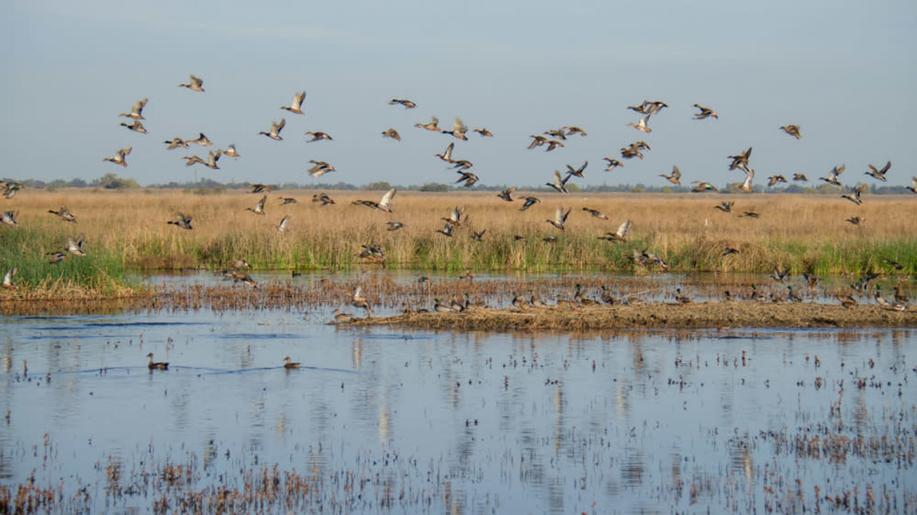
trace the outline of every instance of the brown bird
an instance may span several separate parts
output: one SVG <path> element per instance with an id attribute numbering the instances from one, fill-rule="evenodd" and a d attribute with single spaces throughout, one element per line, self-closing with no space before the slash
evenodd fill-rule
<path id="1" fill-rule="evenodd" d="M 284 369 L 298 369 L 302 366 L 300 362 L 293 362 L 289 356 L 285 356 L 282 361 Z"/>
<path id="2" fill-rule="evenodd" d="M 576 126 L 564 126 L 560 129 L 566 132 L 566 136 L 577 135 L 581 137 L 587 136 L 587 132 L 580 127 Z"/>
<path id="3" fill-rule="evenodd" d="M 438 158 L 443 161 L 450 163 L 454 162 L 452 155 L 454 148 L 454 142 L 448 144 L 445 150 L 440 154 L 433 154 Z"/>
<path id="4" fill-rule="evenodd" d="M 860 185 L 853 189 L 852 193 L 842 194 L 841 197 L 850 201 L 859 206 L 862 202 L 861 196 L 862 192 L 868 189 L 868 186 L 864 185 Z"/>
<path id="5" fill-rule="evenodd" d="M 793 181 L 803 182 L 807 182 L 808 180 L 807 176 L 803 173 L 798 172 L 793 174 Z"/>
<path id="6" fill-rule="evenodd" d="M 821 180 L 830 184 L 837 186 L 842 186 L 842 184 L 839 180 L 839 176 L 844 172 L 846 168 L 844 164 L 832 167 L 834 168 L 829 172 L 828 177 L 824 177 L 818 178 Z"/>
<path id="7" fill-rule="evenodd" d="M 479 179 L 477 175 L 471 172 L 461 171 L 456 172 L 460 174 L 460 178 L 456 182 L 456 184 L 463 183 L 464 181 L 464 187 L 469 188 L 471 187 L 479 181 Z"/>
<path id="8" fill-rule="evenodd" d="M 718 115 L 717 112 L 710 108 L 699 104 L 694 104 L 694 107 L 700 111 L 694 114 L 694 120 L 700 120 L 710 118 L 718 119 Z"/>
<path id="9" fill-rule="evenodd" d="M 660 174 L 659 176 L 665 179 L 671 183 L 677 185 L 681 185 L 681 172 L 677 166 L 673 166 L 672 170 L 671 175 Z"/>
<path id="10" fill-rule="evenodd" d="M 612 171 L 616 168 L 623 167 L 623 163 L 622 163 L 616 159 L 608 157 L 604 157 L 603 160 L 607 161 L 607 165 L 605 171 Z"/>
<path id="11" fill-rule="evenodd" d="M 312 202 L 320 202 L 322 207 L 335 204 L 335 201 L 325 192 L 317 193 L 312 195 Z"/>
<path id="12" fill-rule="evenodd" d="M 148 98 L 142 98 L 133 104 L 129 113 L 120 113 L 118 117 L 125 117 L 133 119 L 141 120 L 145 119 L 142 114 L 144 108 L 148 101 Z"/>
<path id="13" fill-rule="evenodd" d="M 779 130 L 783 130 L 787 134 L 793 137 L 797 140 L 801 138 L 800 127 L 794 124 L 786 124 L 788 125 L 781 126 Z"/>
<path id="14" fill-rule="evenodd" d="M 521 211 L 525 211 L 531 207 L 535 204 L 541 202 L 537 197 L 529 196 L 524 198 L 524 203 L 520 210 Z"/>
<path id="15" fill-rule="evenodd" d="M 389 105 L 400 105 L 407 109 L 412 109 L 416 108 L 416 103 L 408 99 L 398 99 L 394 98 L 389 101 Z"/>
<path id="16" fill-rule="evenodd" d="M 575 168 L 571 165 L 567 164 L 566 166 L 568 175 L 575 176 L 580 178 L 584 178 L 584 172 L 588 165 L 588 161 L 585 161 L 579 168 Z"/>
<path id="17" fill-rule="evenodd" d="M 497 196 L 501 199 L 508 202 L 513 202 L 512 194 L 517 190 L 513 187 L 509 187 L 501 191 Z"/>
<path id="18" fill-rule="evenodd" d="M 119 165 L 123 167 L 127 167 L 128 165 L 126 160 L 126 156 L 130 154 L 132 150 L 132 146 L 128 146 L 120 149 L 116 151 L 114 155 L 109 157 L 104 158 L 103 161 L 107 161 Z"/>
<path id="19" fill-rule="evenodd" d="M 599 210 L 586 207 L 583 207 L 582 210 L 589 213 L 591 215 L 596 218 L 598 218 L 603 220 L 607 220 L 610 218 Z"/>
<path id="20" fill-rule="evenodd" d="M 460 117 L 456 117 L 454 121 L 452 130 L 448 131 L 445 130 L 439 131 L 444 134 L 449 134 L 458 139 L 465 141 L 468 139 L 466 135 L 468 128 L 462 121 Z"/>
<path id="21" fill-rule="evenodd" d="M 722 211 L 726 213 L 731 213 L 733 207 L 735 202 L 733 201 L 724 201 L 719 204 L 715 206 L 713 206 L 717 209 Z"/>
<path id="22" fill-rule="evenodd" d="M 167 370 L 169 366 L 169 362 L 155 362 L 153 359 L 153 354 L 152 352 L 145 355 L 148 359 L 148 370 Z"/>
<path id="23" fill-rule="evenodd" d="M 135 120 L 130 124 L 124 123 L 120 123 L 120 125 L 129 129 L 129 130 L 143 134 L 147 134 L 148 132 L 146 128 L 145 128 L 140 120 Z"/>
<path id="24" fill-rule="evenodd" d="M 769 177 L 768 178 L 768 187 L 772 187 L 780 183 L 787 183 L 787 182 L 786 178 L 782 175 L 774 175 Z"/>
<path id="25" fill-rule="evenodd" d="M 891 164 L 889 160 L 880 170 L 875 166 L 871 164 L 867 164 L 869 169 L 865 174 L 883 182 L 887 182 L 886 174 L 891 169 Z"/>
<path id="26" fill-rule="evenodd" d="M 199 133 L 198 138 L 186 140 L 186 144 L 196 144 L 205 147 L 212 146 L 212 141 L 203 133 Z"/>
<path id="27" fill-rule="evenodd" d="M 58 217 L 67 222 L 76 223 L 77 219 L 67 207 L 63 206 L 56 211 L 54 210 L 49 210 L 48 212 Z"/>
<path id="28" fill-rule="evenodd" d="M 290 106 L 280 106 L 279 108 L 295 114 L 304 114 L 302 110 L 302 105 L 305 99 L 306 95 L 305 91 L 301 91 L 294 94 Z"/>
<path id="29" fill-rule="evenodd" d="M 385 193 L 379 202 L 377 202 L 366 200 L 356 200 L 351 203 L 355 205 L 361 205 L 386 212 L 392 212 L 391 203 L 396 193 L 396 189 L 392 188 Z"/>
<path id="30" fill-rule="evenodd" d="M 383 137 L 385 137 L 393 139 L 397 141 L 401 141 L 401 137 L 397 130 L 393 128 L 389 128 L 381 133 Z"/>
<path id="31" fill-rule="evenodd" d="M 599 239 L 604 239 L 610 242 L 627 242 L 626 237 L 630 230 L 632 224 L 630 220 L 625 220 L 619 227 L 616 232 L 609 232 L 604 235 L 599 237 Z"/>
<path id="32" fill-rule="evenodd" d="M 167 150 L 173 150 L 177 148 L 188 148 L 188 143 L 179 137 L 175 137 L 170 140 L 162 142 L 167 145 Z"/>
<path id="33" fill-rule="evenodd" d="M 190 76 L 189 82 L 180 84 L 177 86 L 186 88 L 196 92 L 204 92 L 203 83 L 203 79 L 192 74 Z"/>
<path id="34" fill-rule="evenodd" d="M 638 122 L 630 123 L 627 125 L 637 130 L 646 134 L 651 133 L 652 129 L 648 125 L 647 123 L 649 116 L 641 117 Z"/>
<path id="35" fill-rule="evenodd" d="M 857 226 L 865 222 L 865 218 L 862 218 L 858 216 L 853 216 L 855 217 L 848 218 L 845 220 L 853 225 L 857 225 Z"/>
<path id="36" fill-rule="evenodd" d="M 701 181 L 692 182 L 693 186 L 691 191 L 697 193 L 701 193 L 709 191 L 718 191 L 716 187 L 711 184 L 707 182 Z"/>
<path id="37" fill-rule="evenodd" d="M 569 215 L 571 211 L 569 208 L 565 210 L 562 207 L 558 207 L 555 212 L 554 220 L 549 219 L 545 221 L 560 231 L 565 231 L 565 224 Z"/>
<path id="38" fill-rule="evenodd" d="M 192 230 L 193 228 L 192 222 L 193 220 L 191 216 L 180 212 L 176 214 L 176 218 L 167 222 L 169 224 L 175 225 L 180 228 L 187 230 Z"/>
<path id="39" fill-rule="evenodd" d="M 308 169 L 308 173 L 313 177 L 320 177 L 326 174 L 337 170 L 333 165 L 323 161 L 310 160 L 309 162 L 313 165 Z"/>
<path id="40" fill-rule="evenodd" d="M 371 306 L 366 298 L 363 294 L 361 286 L 357 286 L 353 291 L 351 298 L 351 305 L 357 308 L 364 309 L 367 317 L 371 317 Z"/>
<path id="41" fill-rule="evenodd" d="M 233 158 L 238 158 L 241 156 L 240 155 L 236 149 L 234 144 L 230 144 L 226 149 L 222 151 L 223 155 Z"/>
<path id="42" fill-rule="evenodd" d="M 476 128 L 472 130 L 480 135 L 480 136 L 485 137 L 493 137 L 493 133 L 489 130 L 486 128 Z"/>
<path id="43" fill-rule="evenodd" d="M 263 135 L 273 140 L 278 141 L 282 141 L 283 139 L 280 135 L 282 130 L 285 126 L 285 119 L 281 117 L 281 120 L 277 122 L 272 122 L 270 131 L 259 131 L 258 135 Z"/>
<path id="44" fill-rule="evenodd" d="M 430 131 L 435 132 L 440 132 L 441 130 L 438 125 L 439 121 L 437 117 L 433 116 L 429 122 L 417 123 L 413 126 L 420 128 Z"/>
<path id="45" fill-rule="evenodd" d="M 726 157 L 731 160 L 729 167 L 729 170 L 740 169 L 744 171 L 748 171 L 749 162 L 750 156 L 752 152 L 752 147 L 750 147 L 742 152 L 736 155 L 728 156 Z"/>
<path id="46" fill-rule="evenodd" d="M 331 135 L 325 132 L 321 131 L 306 131 L 304 135 L 311 137 L 307 142 L 313 142 L 320 141 L 324 140 L 333 141 L 333 139 Z"/>
<path id="47" fill-rule="evenodd" d="M 264 195 L 258 202 L 254 208 L 246 208 L 246 210 L 250 211 L 258 215 L 265 215 L 266 213 L 264 209 L 267 199 L 267 195 Z"/>

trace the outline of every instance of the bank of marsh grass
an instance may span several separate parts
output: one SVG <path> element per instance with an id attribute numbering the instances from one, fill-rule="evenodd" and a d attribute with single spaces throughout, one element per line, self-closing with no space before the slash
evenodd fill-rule
<path id="1" fill-rule="evenodd" d="M 4 271 L 13 265 L 20 268 L 19 281 L 34 286 L 68 280 L 100 289 L 106 282 L 119 283 L 126 269 L 159 270 L 224 267 L 236 259 L 246 259 L 255 269 L 347 269 L 359 266 L 361 244 L 380 244 L 386 252 L 386 266 L 436 270 L 598 270 L 643 272 L 630 259 L 634 250 L 648 250 L 664 258 L 672 271 L 770 272 L 777 264 L 799 273 L 808 268 L 820 274 L 853 273 L 867 268 L 900 274 L 917 274 L 917 196 L 868 196 L 861 207 L 835 196 L 767 195 L 673 195 L 572 193 L 568 195 L 536 193 L 543 201 L 525 212 L 518 211 L 522 202 L 506 203 L 491 192 L 397 193 L 393 214 L 350 204 L 355 199 L 378 200 L 382 192 L 328 191 L 337 204 L 325 207 L 311 201 L 312 190 L 269 192 L 265 216 L 247 212 L 262 196 L 238 191 L 209 194 L 167 190 L 97 191 L 75 190 L 51 191 L 28 190 L 1 204 L 4 210 L 18 210 L 18 227 L 0 226 L 0 266 Z M 79 234 L 86 235 L 87 258 L 71 258 L 57 267 L 44 264 L 46 255 Z M 450 239 L 436 232 L 453 207 L 464 207 L 469 219 Z M 612 244 L 597 237 L 616 229 L 626 218 L 634 221 L 627 243 Z M 545 222 L 559 205 L 573 209 L 565 231 L 558 231 Z M 165 223 L 180 211 L 194 216 L 194 230 L 187 231 Z M 64 205 L 71 209 L 79 223 L 67 223 L 46 212 Z M 731 215 L 713 208 L 724 199 L 736 201 Z M 590 216 L 582 207 L 599 209 L 611 219 L 607 221 Z M 392 233 L 385 229 L 387 220 L 401 221 L 406 227 Z M 291 219 L 283 234 L 274 228 L 284 215 Z M 280 196 L 297 198 L 298 203 L 281 207 Z M 487 229 L 482 242 L 472 240 L 471 232 Z M 859 227 L 845 221 L 854 215 L 866 219 Z M 761 213 L 758 219 L 738 216 L 749 209 Z M 726 245 L 739 249 L 739 254 L 722 257 Z M 556 236 L 556 243 L 542 241 L 546 236 Z M 890 261 L 898 262 L 903 269 L 895 270 Z"/>

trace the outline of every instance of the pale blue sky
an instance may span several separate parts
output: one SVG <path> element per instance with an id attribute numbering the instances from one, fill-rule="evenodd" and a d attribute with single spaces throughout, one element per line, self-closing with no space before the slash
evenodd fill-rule
<path id="1" fill-rule="evenodd" d="M 162 140 L 204 132 L 220 146 L 235 143 L 243 158 L 225 161 L 218 173 L 197 167 L 197 177 L 256 182 L 316 182 L 305 173 L 308 159 L 330 160 L 339 171 L 322 179 L 360 184 L 379 179 L 401 184 L 451 181 L 456 177 L 432 156 L 453 139 L 411 127 L 435 114 L 446 127 L 457 114 L 471 127 L 488 126 L 497 137 L 457 143 L 456 156 L 472 160 L 483 184 L 540 184 L 565 163 L 591 162 L 584 184 L 665 184 L 657 175 L 678 164 L 686 182 L 701 179 L 719 184 L 742 177 L 727 170 L 726 156 L 751 145 L 759 184 L 767 174 L 804 171 L 813 179 L 837 164 L 846 163 L 845 184 L 865 180 L 866 163 L 893 162 L 888 184 L 909 183 L 917 156 L 917 1 L 868 2 L 839 0 L 747 2 L 734 0 L 697 1 L 561 2 L 532 1 L 406 2 L 127 2 L 111 0 L 87 2 L 14 0 L 3 3 L 0 25 L 4 38 L 0 150 L 5 158 L 0 177 L 48 179 L 95 178 L 113 170 L 146 183 L 194 178 L 177 151 L 166 151 Z M 528 135 L 565 124 L 582 125 L 590 134 L 553 153 L 526 150 Z M 637 116 L 624 108 L 645 98 L 665 100 L 671 107 L 650 121 L 655 132 L 645 136 L 626 126 Z M 613 173 L 604 173 L 601 158 L 640 138 L 653 146 L 644 161 L 631 160 Z M 150 98 L 145 114 L 150 135 L 138 135 L 120 127 L 117 115 L 143 96 Z M 304 117 L 278 110 L 300 88 L 308 91 Z M 126 170 L 101 160 L 126 144 L 135 146 Z M 274 142 L 256 134 L 286 115 L 285 142 Z M 200 95 L 175 86 L 193 72 L 203 77 L 207 92 Z M 695 101 L 718 109 L 720 120 L 692 121 Z M 330 131 L 336 141 L 306 144 L 303 131 Z M 409 111 L 386 105 L 391 97 L 413 98 L 419 108 Z M 798 142 L 777 129 L 785 123 L 800 123 L 804 138 Z M 401 143 L 383 139 L 379 132 L 393 126 L 404 136 Z"/>

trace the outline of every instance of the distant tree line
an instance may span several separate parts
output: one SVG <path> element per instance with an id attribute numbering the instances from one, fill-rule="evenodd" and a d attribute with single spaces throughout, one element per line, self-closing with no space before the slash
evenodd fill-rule
<path id="1" fill-rule="evenodd" d="M 147 188 L 185 190 L 200 192 L 213 192 L 250 189 L 253 183 L 247 182 L 237 182 L 223 183 L 210 179 L 202 179 L 198 181 L 172 182 L 142 186 L 136 180 L 110 173 L 89 182 L 78 178 L 67 181 L 60 179 L 48 182 L 32 179 L 19 181 L 27 188 L 40 189 L 83 188 L 117 190 Z M 290 182 L 270 185 L 276 189 L 349 190 L 372 190 L 383 191 L 394 187 L 400 190 L 428 192 L 470 191 L 500 191 L 509 185 L 478 185 L 472 188 L 455 187 L 451 184 L 437 183 L 426 183 L 418 185 L 396 185 L 383 181 L 377 181 L 362 185 L 355 185 L 343 182 L 306 184 Z M 690 193 L 690 188 L 683 186 L 650 186 L 639 183 L 634 185 L 628 184 L 580 186 L 568 183 L 567 188 L 572 192 Z M 754 186 L 754 192 L 761 193 L 818 194 L 834 194 L 841 190 L 837 187 L 827 184 L 815 184 L 807 185 L 791 184 L 781 188 L 768 188 L 761 184 Z M 876 194 L 910 194 L 909 190 L 904 186 L 871 185 L 865 184 L 869 193 Z M 719 191 L 733 193 L 738 192 L 739 183 L 728 183 Z M 554 191 L 544 186 L 526 187 L 516 187 L 526 191 Z"/>

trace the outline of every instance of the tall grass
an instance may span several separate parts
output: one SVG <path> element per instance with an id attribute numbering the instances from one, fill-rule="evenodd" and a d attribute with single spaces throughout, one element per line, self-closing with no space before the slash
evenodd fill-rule
<path id="1" fill-rule="evenodd" d="M 857 272 L 865 268 L 917 275 L 917 197 L 869 196 L 861 207 L 835 197 L 788 195 L 736 195 L 538 194 L 543 202 L 522 213 L 519 202 L 508 204 L 491 193 L 398 193 L 392 214 L 349 204 L 354 199 L 378 200 L 382 192 L 330 192 L 338 204 L 324 208 L 310 202 L 312 191 L 282 191 L 300 203 L 281 207 L 278 192 L 270 193 L 266 217 L 244 211 L 261 197 L 236 191 L 209 195 L 161 190 L 130 192 L 63 190 L 54 192 L 28 191 L 0 204 L 1 208 L 19 210 L 20 227 L 0 227 L 0 264 L 20 263 L 20 281 L 35 284 L 47 280 L 69 280 L 98 287 L 93 281 L 121 280 L 125 269 L 220 268 L 242 257 L 258 269 L 347 269 L 362 264 L 357 256 L 361 244 L 375 243 L 385 247 L 387 266 L 443 270 L 635 270 L 631 251 L 646 249 L 663 257 L 674 271 L 769 272 L 777 263 L 798 273 L 809 267 L 822 274 Z M 53 267 L 43 264 L 44 253 L 59 248 L 70 235 L 85 233 L 90 256 Z M 465 207 L 470 221 L 450 238 L 435 233 L 453 206 Z M 634 221 L 628 243 L 614 244 L 598 239 L 602 233 L 614 231 L 625 218 Z M 574 209 L 563 233 L 544 223 L 559 205 Z M 195 228 L 189 232 L 165 223 L 177 210 L 193 215 Z M 79 224 L 65 224 L 46 211 L 66 204 L 79 219 Z M 737 201 L 732 215 L 719 212 L 713 205 L 728 199 Z M 611 220 L 595 219 L 580 209 L 585 206 L 602 210 Z M 291 216 L 288 231 L 280 234 L 274 227 L 284 214 Z M 385 230 L 385 221 L 400 220 L 406 227 L 393 233 Z M 488 229 L 481 243 L 471 240 L 471 230 Z M 844 220 L 856 214 L 867 221 L 855 227 Z M 759 219 L 738 217 L 746 209 L 762 213 Z M 722 257 L 726 245 L 740 249 L 740 254 Z M 896 272 L 884 259 L 897 261 L 904 269 Z M 556 244 L 543 241 L 544 236 L 557 236 Z M 513 241 L 516 234 L 524 236 L 524 241 Z"/>
<path id="2" fill-rule="evenodd" d="M 61 229 L 19 227 L 14 229 L 5 228 L 0 231 L 0 276 L 15 267 L 17 272 L 13 278 L 18 290 L 25 296 L 36 298 L 114 296 L 131 294 L 138 286 L 127 278 L 124 261 L 109 248 L 89 249 L 87 255 L 79 257 L 70 255 L 62 262 L 51 265 L 46 253 L 62 250 L 66 244 L 68 235 Z"/>

